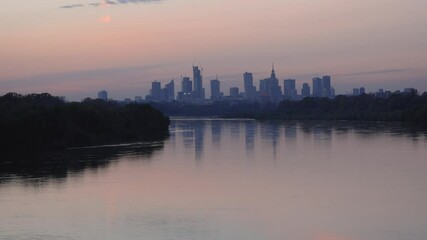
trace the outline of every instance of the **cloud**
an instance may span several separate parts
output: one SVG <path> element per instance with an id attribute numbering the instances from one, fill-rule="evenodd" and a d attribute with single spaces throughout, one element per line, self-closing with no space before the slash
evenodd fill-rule
<path id="1" fill-rule="evenodd" d="M 73 5 L 68 5 L 60 6 L 60 8 L 68 9 L 80 7 L 84 7 L 84 5 L 82 4 L 71 4 Z"/>
<path id="2" fill-rule="evenodd" d="M 132 3 L 136 4 L 141 3 L 148 3 L 161 2 L 164 0 L 114 0 L 116 1 L 110 0 L 105 0 L 101 2 L 96 2 L 90 3 L 86 5 L 82 4 L 73 4 L 60 6 L 60 8 L 67 9 L 69 9 L 79 7 L 83 7 L 88 6 L 97 7 L 109 5 L 116 5 Z"/>
<path id="3" fill-rule="evenodd" d="M 397 69 L 393 69 L 379 70 L 374 71 L 356 72 L 350 73 L 339 75 L 342 76 L 355 76 L 370 75 L 385 74 L 390 73 L 407 72 L 413 69 L 405 68 L 395 68 Z"/>

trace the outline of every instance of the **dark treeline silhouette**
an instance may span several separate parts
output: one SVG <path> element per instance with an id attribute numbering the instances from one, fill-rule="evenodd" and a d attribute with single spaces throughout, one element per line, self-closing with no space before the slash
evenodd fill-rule
<path id="1" fill-rule="evenodd" d="M 382 98 L 371 95 L 364 94 L 359 96 L 344 96 L 340 95 L 333 99 L 321 98 L 305 98 L 301 101 L 296 102 L 288 101 L 284 101 L 278 106 L 276 110 L 270 113 L 258 115 L 258 118 L 296 119 L 313 119 L 336 120 L 376 121 L 391 121 L 402 122 L 427 123 L 427 94 L 418 95 L 416 92 L 405 94 L 393 94 L 386 98 Z"/>
<path id="2" fill-rule="evenodd" d="M 151 103 L 152 106 L 170 116 L 209 116 L 235 118 L 276 119 L 299 120 L 344 120 L 367 121 L 390 121 L 420 123 L 427 123 L 427 93 L 420 95 L 415 92 L 402 94 L 393 94 L 386 98 L 378 97 L 371 94 L 365 94 L 358 96 L 348 96 L 340 95 L 333 99 L 308 97 L 300 101 L 283 101 L 279 105 L 244 102 L 217 102 L 207 105 L 200 105 L 196 104 L 175 102 L 169 103 Z"/>
<path id="3" fill-rule="evenodd" d="M 133 104 L 123 105 L 113 102 L 98 100 L 86 99 L 80 103 L 76 102 L 68 103 L 57 97 L 46 94 L 40 94 L 20 95 L 13 92 L 0 97 L 0 149 L 4 153 L 10 152 L 15 153 L 30 153 L 42 150 L 62 149 L 67 147 L 92 145 L 135 141 L 164 139 L 168 134 L 169 118 L 165 116 L 159 111 L 148 105 L 139 105 Z"/>

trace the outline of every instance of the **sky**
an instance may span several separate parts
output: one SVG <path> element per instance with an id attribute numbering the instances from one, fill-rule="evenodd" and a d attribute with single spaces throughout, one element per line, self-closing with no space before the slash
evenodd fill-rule
<path id="1" fill-rule="evenodd" d="M 23 94 L 47 92 L 74 100 L 97 96 L 97 92 L 105 89 L 114 100 L 147 95 L 152 81 L 161 81 L 163 85 L 174 78 L 176 90 L 180 90 L 181 76 L 191 76 L 193 63 L 203 67 L 204 86 L 209 96 L 209 81 L 217 76 L 221 83 L 221 89 L 226 95 L 230 86 L 243 87 L 243 72 L 253 72 L 256 87 L 259 80 L 269 76 L 273 62 L 281 86 L 284 79 L 296 78 L 298 91 L 304 81 L 310 84 L 313 77 L 324 75 L 332 75 L 332 84 L 338 93 L 348 93 L 355 87 L 365 87 L 369 92 L 381 88 L 392 90 L 414 87 L 421 91 L 427 91 L 427 1 L 421 0 L 227 0 L 122 0 L 108 1 L 86 0 L 14 0 L 1 2 L 0 14 L 0 94 L 15 92 Z"/>

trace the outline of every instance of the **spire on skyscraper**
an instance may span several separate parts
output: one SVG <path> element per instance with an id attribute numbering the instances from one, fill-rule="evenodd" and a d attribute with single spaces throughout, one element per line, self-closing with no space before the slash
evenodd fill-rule
<path id="1" fill-rule="evenodd" d="M 274 67 L 274 61 L 272 64 L 271 78 L 273 78 L 271 79 L 276 78 Z"/>

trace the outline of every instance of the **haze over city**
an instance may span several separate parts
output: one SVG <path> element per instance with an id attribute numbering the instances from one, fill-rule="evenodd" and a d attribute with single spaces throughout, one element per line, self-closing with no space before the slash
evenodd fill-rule
<path id="1" fill-rule="evenodd" d="M 232 86 L 242 87 L 242 74 L 247 71 L 253 72 L 255 81 L 270 76 L 271 62 L 275 63 L 276 76 L 281 80 L 295 78 L 299 89 L 303 82 L 310 82 L 314 76 L 332 75 L 337 94 L 349 92 L 352 88 L 364 86 L 369 92 L 381 88 L 393 90 L 413 87 L 422 92 L 427 90 L 427 49 L 424 45 L 427 41 L 426 14 L 427 2 L 415 0 L 406 1 L 394 0 L 360 1 L 313 0 L 309 1 L 292 0 L 250 1 L 234 0 L 203 1 L 187 0 L 137 1 L 51 0 L 37 1 L 15 0 L 3 3 L 0 12 L 0 27 L 2 34 L 0 41 L 0 94 L 11 92 L 25 93 L 46 92 L 79 101 L 85 97 L 95 97 L 99 90 L 106 89 L 112 98 L 119 99 L 147 94 L 152 81 L 181 80 L 181 76 L 192 76 L 191 66 L 195 64 L 203 67 L 203 75 L 206 83 L 217 76 L 225 90 Z"/>

